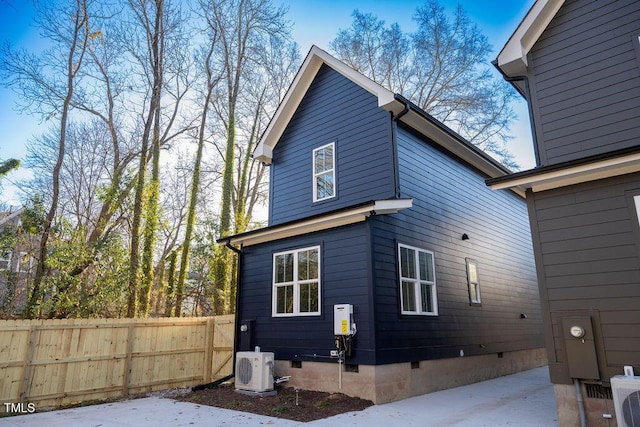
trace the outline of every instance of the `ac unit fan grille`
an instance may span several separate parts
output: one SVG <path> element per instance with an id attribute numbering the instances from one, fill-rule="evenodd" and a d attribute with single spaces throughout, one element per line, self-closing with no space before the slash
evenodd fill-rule
<path id="1" fill-rule="evenodd" d="M 624 400 L 622 404 L 622 409 L 625 422 L 627 426 L 632 427 L 640 427 L 640 391 L 636 391 L 629 394 Z"/>
<path id="2" fill-rule="evenodd" d="M 252 371 L 253 369 L 252 364 L 250 359 L 246 358 L 241 358 L 238 363 L 238 368 L 237 373 L 238 379 L 241 383 L 245 385 L 251 383 L 252 377 L 253 375 Z"/>

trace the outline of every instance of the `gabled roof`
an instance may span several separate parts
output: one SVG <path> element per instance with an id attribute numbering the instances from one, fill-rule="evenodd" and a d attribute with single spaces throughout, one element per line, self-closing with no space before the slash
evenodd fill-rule
<path id="1" fill-rule="evenodd" d="M 452 154 L 460 158 L 492 178 L 510 174 L 510 170 L 439 121 L 402 96 L 394 93 L 353 69 L 317 46 L 313 46 L 304 61 L 293 82 L 256 147 L 253 154 L 254 159 L 270 165 L 272 159 L 273 151 L 322 65 L 326 65 L 363 88 L 377 97 L 378 106 L 396 115 L 400 121 L 425 136 L 429 138 Z M 516 193 L 524 196 L 523 192 L 515 188 Z"/>
<path id="2" fill-rule="evenodd" d="M 511 36 L 497 57 L 496 64 L 503 73 L 509 77 L 515 77 L 525 75 L 528 67 L 527 56 L 530 51 L 563 4 L 565 0 L 537 0 L 528 12 L 522 21 Z"/>
<path id="3" fill-rule="evenodd" d="M 371 93 L 377 96 L 379 106 L 395 113 L 401 111 L 403 106 L 396 103 L 392 92 L 338 60 L 323 50 L 314 45 L 310 50 L 295 78 L 256 147 L 252 157 L 267 164 L 271 163 L 273 149 L 277 143 L 322 65 L 325 64 Z"/>

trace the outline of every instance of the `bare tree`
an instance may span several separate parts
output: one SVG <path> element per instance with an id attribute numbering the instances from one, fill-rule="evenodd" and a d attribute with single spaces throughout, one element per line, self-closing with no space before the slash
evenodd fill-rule
<path id="1" fill-rule="evenodd" d="M 236 183 L 234 189 L 232 202 L 234 207 L 234 233 L 241 233 L 245 231 L 251 226 L 254 210 L 258 204 L 265 203 L 267 196 L 267 189 L 264 164 L 254 161 L 251 155 L 257 141 L 287 90 L 299 67 L 300 57 L 297 43 L 274 39 L 260 54 L 258 58 L 263 68 L 249 70 L 250 76 L 242 104 L 242 114 L 244 118 L 240 123 L 241 133 L 247 144 L 238 144 L 238 158 L 236 168 Z"/>
<path id="2" fill-rule="evenodd" d="M 200 122 L 197 137 L 197 148 L 194 162 L 185 235 L 182 247 L 180 266 L 178 278 L 175 288 L 175 316 L 181 316 L 185 282 L 188 268 L 191 241 L 195 224 L 195 218 L 200 188 L 201 168 L 207 129 L 207 122 L 215 88 L 222 78 L 221 72 L 215 69 L 214 55 L 218 39 L 218 29 L 215 23 L 215 17 L 210 14 L 206 4 L 201 1 L 200 6 L 207 24 L 204 37 L 209 41 L 200 54 L 199 66 L 204 69 L 204 78 L 202 84 L 204 88 L 204 94 L 201 107 Z"/>
<path id="3" fill-rule="evenodd" d="M 247 75 L 248 69 L 260 66 L 259 62 L 255 60 L 264 49 L 269 47 L 269 41 L 278 38 L 285 41 L 290 37 L 289 26 L 285 19 L 286 10 L 282 7 L 275 8 L 270 0 L 223 0 L 207 3 L 207 16 L 211 16 L 210 24 L 219 36 L 220 49 L 217 50 L 215 59 L 220 65 L 222 72 L 222 84 L 216 94 L 215 110 L 224 126 L 224 143 L 220 151 L 224 161 L 221 188 L 221 201 L 219 218 L 221 235 L 228 235 L 232 230 L 233 212 L 234 172 L 236 165 L 237 136 L 239 100 L 248 82 Z M 215 275 L 217 283 L 216 313 L 228 312 L 231 281 L 228 251 L 219 251 L 216 255 Z"/>
<path id="4" fill-rule="evenodd" d="M 352 67 L 392 90 L 403 94 L 424 110 L 454 129 L 471 142 L 487 152 L 495 154 L 506 166 L 517 167 L 505 144 L 510 138 L 507 133 L 509 124 L 515 116 L 510 104 L 514 95 L 502 80 L 492 75 L 488 59 L 491 49 L 487 39 L 471 21 L 460 5 L 451 16 L 436 0 L 430 0 L 416 9 L 414 17 L 419 29 L 413 33 L 404 33 L 396 23 L 386 26 L 384 21 L 371 14 L 354 11 L 352 27 L 340 30 L 330 46 L 337 56 Z"/>
<path id="5" fill-rule="evenodd" d="M 130 53 L 135 59 L 140 68 L 141 82 L 147 89 L 148 104 L 143 102 L 141 145 L 134 200 L 131 236 L 131 250 L 127 315 L 132 317 L 139 313 L 145 316 L 148 308 L 149 294 L 153 280 L 153 260 L 158 221 L 160 149 L 173 139 L 190 129 L 188 123 L 171 133 L 180 109 L 180 103 L 190 88 L 188 64 L 188 50 L 184 43 L 184 35 L 181 31 L 182 17 L 179 9 L 167 4 L 162 0 L 130 0 L 129 4 L 135 18 L 134 22 L 141 31 L 139 39 L 135 38 L 136 32 L 130 39 Z M 152 173 L 150 185 L 146 186 L 146 172 L 147 162 L 152 158 Z M 140 257 L 140 243 L 143 226 L 145 231 L 142 263 Z M 148 192 L 148 205 L 144 206 L 145 187 Z M 172 101 L 168 107 L 163 94 L 167 95 Z M 167 63 L 170 53 L 174 54 L 172 64 Z M 169 82 L 173 82 L 172 88 L 168 88 Z M 175 74 L 169 76 L 168 70 Z M 143 223 L 145 209 L 146 217 Z"/>
<path id="6" fill-rule="evenodd" d="M 64 160 L 67 126 L 79 72 L 83 64 L 88 44 L 93 40 L 94 34 L 90 26 L 86 0 L 78 0 L 65 4 L 60 4 L 39 10 L 38 25 L 47 38 L 53 43 L 52 47 L 39 57 L 20 51 L 5 48 L 2 57 L 1 69 L 8 77 L 9 85 L 18 90 L 26 104 L 24 108 L 34 110 L 46 116 L 59 118 L 58 154 L 52 173 L 52 188 L 51 203 L 46 216 L 39 245 L 36 272 L 25 313 L 30 317 L 36 316 L 41 296 L 40 285 L 46 273 L 47 244 L 55 216 L 57 212 L 60 187 L 59 179 Z"/>

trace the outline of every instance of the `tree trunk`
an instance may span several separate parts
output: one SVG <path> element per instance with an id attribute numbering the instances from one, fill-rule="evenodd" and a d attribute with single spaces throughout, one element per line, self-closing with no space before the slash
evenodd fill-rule
<path id="1" fill-rule="evenodd" d="M 38 313 L 40 300 L 42 296 L 41 286 L 46 272 L 47 248 L 52 225 L 57 211 L 60 187 L 60 174 L 64 159 L 65 152 L 66 134 L 69 112 L 74 92 L 75 77 L 80 69 L 86 48 L 88 29 L 86 7 L 86 2 L 77 0 L 74 21 L 74 31 L 67 61 L 67 80 L 66 93 L 61 112 L 59 146 L 57 160 L 53 170 L 52 179 L 52 202 L 43 225 L 43 230 L 38 248 L 38 256 L 35 275 L 25 311 L 26 318 L 34 318 Z M 79 58 L 75 57 L 79 48 Z M 79 40 L 80 35 L 84 35 L 83 39 Z"/>
<path id="2" fill-rule="evenodd" d="M 188 262 L 190 250 L 190 245 L 193 232 L 200 184 L 201 167 L 205 138 L 205 134 L 207 121 L 213 90 L 219 81 L 219 77 L 214 77 L 210 65 L 211 58 L 214 51 L 216 37 L 214 36 L 211 41 L 210 48 L 205 59 L 205 68 L 207 80 L 207 91 L 205 97 L 198 136 L 198 146 L 195 160 L 191 186 L 190 196 L 184 242 L 182 246 L 182 250 L 179 276 L 177 284 L 176 301 L 176 316 L 180 316 L 183 300 L 184 286 L 188 270 Z"/>
<path id="3" fill-rule="evenodd" d="M 177 260 L 177 256 L 179 249 L 176 249 L 171 252 L 169 259 L 169 268 L 167 282 L 166 298 L 165 313 L 165 317 L 172 317 L 174 308 L 175 308 L 174 303 L 175 279 L 175 275 Z"/>
<path id="4" fill-rule="evenodd" d="M 135 317 L 137 313 L 136 305 L 141 276 L 144 272 L 140 272 L 140 257 L 139 253 L 140 241 L 140 231 L 142 219 L 144 191 L 146 178 L 146 168 L 152 124 L 156 122 L 157 112 L 160 107 L 160 101 L 162 85 L 162 34 L 163 0 L 156 0 L 155 20 L 153 31 L 147 27 L 150 38 L 153 75 L 153 83 L 151 99 L 142 137 L 142 146 L 136 188 L 132 226 L 131 246 L 127 312 L 127 317 Z M 154 146 L 157 141 L 154 134 Z"/>

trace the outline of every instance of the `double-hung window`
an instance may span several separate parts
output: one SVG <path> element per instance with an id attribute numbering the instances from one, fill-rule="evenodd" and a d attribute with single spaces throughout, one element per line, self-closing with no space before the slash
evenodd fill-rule
<path id="1" fill-rule="evenodd" d="M 331 143 L 313 150 L 313 201 L 317 202 L 335 197 L 336 193 L 335 156 L 335 144 Z"/>
<path id="2" fill-rule="evenodd" d="M 480 285 L 478 275 L 478 265 L 476 261 L 472 259 L 466 258 L 467 278 L 469 295 L 470 303 L 473 305 L 477 305 L 481 304 Z"/>
<path id="3" fill-rule="evenodd" d="M 320 315 L 320 246 L 311 247 L 274 254 L 272 316 L 295 316 Z"/>
<path id="4" fill-rule="evenodd" d="M 438 315 L 436 285 L 434 263 L 434 254 L 432 252 L 401 244 L 398 245 L 399 254 L 399 258 L 401 309 L 402 314 Z"/>

